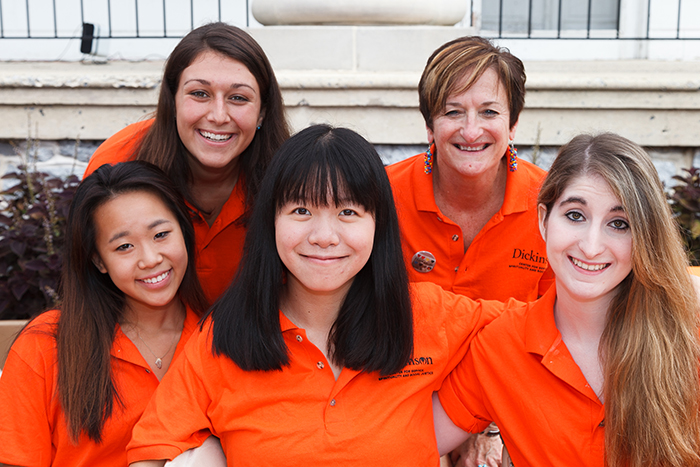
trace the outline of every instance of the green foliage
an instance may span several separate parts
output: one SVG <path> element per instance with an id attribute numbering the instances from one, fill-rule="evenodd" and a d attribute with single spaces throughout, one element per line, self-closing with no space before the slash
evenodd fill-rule
<path id="1" fill-rule="evenodd" d="M 71 200 L 80 180 L 75 174 L 63 179 L 32 170 L 23 164 L 17 172 L 6 174 L 2 179 L 18 181 L 15 185 L 0 193 L 0 205 L 2 209 L 0 216 L 0 319 L 26 319 L 58 304 L 58 286 L 62 263 L 65 224 Z"/>
<path id="2" fill-rule="evenodd" d="M 693 167 L 684 170 L 688 175 L 677 175 L 672 178 L 682 183 L 671 188 L 672 192 L 669 196 L 669 201 L 681 230 L 685 244 L 689 253 L 689 257 L 692 265 L 696 266 L 700 265 L 700 168 Z"/>

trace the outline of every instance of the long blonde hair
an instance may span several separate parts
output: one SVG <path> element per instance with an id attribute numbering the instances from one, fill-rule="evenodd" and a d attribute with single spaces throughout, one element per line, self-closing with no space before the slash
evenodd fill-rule
<path id="1" fill-rule="evenodd" d="M 542 187 L 538 201 L 547 207 L 547 213 L 572 180 L 583 175 L 598 175 L 604 179 L 621 202 L 629 219 L 632 236 L 632 271 L 620 285 L 610 308 L 599 348 L 604 377 L 606 463 L 610 467 L 700 466 L 700 363 L 698 301 L 687 268 L 687 257 L 656 171 L 649 157 L 641 147 L 623 137 L 609 133 L 596 136 L 580 135 L 562 147 Z"/>

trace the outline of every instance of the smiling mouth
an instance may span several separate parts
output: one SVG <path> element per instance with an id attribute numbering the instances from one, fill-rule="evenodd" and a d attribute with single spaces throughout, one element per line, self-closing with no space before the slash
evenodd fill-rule
<path id="1" fill-rule="evenodd" d="M 319 261 L 329 261 L 338 260 L 344 258 L 344 256 L 335 256 L 325 257 L 309 255 L 302 255 L 308 259 Z"/>
<path id="2" fill-rule="evenodd" d="M 202 130 L 198 130 L 199 134 L 208 140 L 216 142 L 220 142 L 227 141 L 233 137 L 233 133 L 219 134 L 206 131 Z"/>
<path id="3" fill-rule="evenodd" d="M 456 144 L 455 143 L 455 147 L 462 151 L 471 152 L 477 152 L 485 149 L 490 145 L 486 143 L 483 144 L 479 146 L 464 146 Z"/>
<path id="4" fill-rule="evenodd" d="M 572 257 L 569 257 L 571 262 L 578 267 L 587 271 L 591 271 L 593 272 L 602 270 L 610 266 L 610 263 L 605 263 L 601 264 L 591 265 L 584 263 Z"/>
<path id="5" fill-rule="evenodd" d="M 142 282 L 149 284 L 156 284 L 161 282 L 167 278 L 172 270 L 173 269 L 171 269 L 155 277 L 147 279 L 143 279 Z"/>

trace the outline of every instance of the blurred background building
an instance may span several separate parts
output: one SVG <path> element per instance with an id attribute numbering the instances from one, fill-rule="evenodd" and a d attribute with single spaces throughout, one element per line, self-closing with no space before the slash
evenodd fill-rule
<path id="1" fill-rule="evenodd" d="M 423 151 L 427 142 L 424 124 L 418 109 L 417 83 L 429 53 L 446 41 L 464 35 L 483 35 L 506 47 L 525 62 L 528 79 L 526 103 L 515 139 L 521 155 L 547 168 L 558 147 L 580 132 L 615 131 L 643 145 L 650 151 L 664 180 L 700 162 L 700 0 L 0 0 L 0 155 L 0 173 L 16 165 L 29 137 L 39 143 L 34 150 L 41 164 L 57 172 L 83 171 L 71 158 L 75 152 L 84 163 L 100 142 L 128 124 L 144 118 L 154 109 L 163 62 L 179 39 L 194 27 L 218 19 L 249 30 L 267 52 L 282 87 L 288 116 L 295 130 L 320 121 L 351 127 L 373 141 L 387 163 Z"/>

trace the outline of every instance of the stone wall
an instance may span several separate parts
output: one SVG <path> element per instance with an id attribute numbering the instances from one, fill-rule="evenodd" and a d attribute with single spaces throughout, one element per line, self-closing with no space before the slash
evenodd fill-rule
<path id="1" fill-rule="evenodd" d="M 377 145 L 388 161 L 422 150 L 427 142 L 424 123 L 418 109 L 417 85 L 425 60 L 436 47 L 450 39 L 475 32 L 469 29 L 432 26 L 276 26 L 249 30 L 266 51 L 274 67 L 283 92 L 288 117 L 295 131 L 321 121 L 353 128 Z M 665 180 L 697 161 L 700 144 L 700 62 L 658 62 L 646 60 L 620 61 L 526 61 L 527 95 L 515 142 L 524 158 L 534 149 L 540 164 L 547 167 L 558 147 L 580 132 L 615 131 L 649 148 Z M 29 132 L 42 143 L 42 157 L 71 155 L 72 143 L 79 138 L 83 160 L 97 143 L 132 122 L 145 118 L 154 109 L 163 62 L 109 62 L 105 64 L 53 62 L 4 62 L 0 68 L 0 141 L 25 141 Z M 0 145 L 0 153 L 11 157 L 0 157 L 0 170 L 13 160 L 13 148 Z M 68 164 L 66 160 L 57 159 L 52 162 Z"/>

